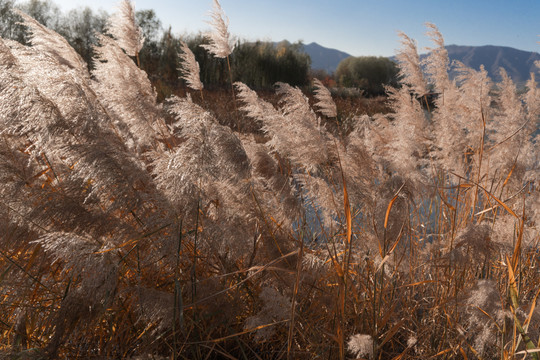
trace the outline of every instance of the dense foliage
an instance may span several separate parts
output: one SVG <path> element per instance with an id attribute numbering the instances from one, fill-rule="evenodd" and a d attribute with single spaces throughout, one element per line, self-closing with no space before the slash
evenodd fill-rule
<path id="1" fill-rule="evenodd" d="M 346 87 L 353 87 L 361 89 L 368 95 L 374 96 L 385 94 L 385 86 L 396 86 L 398 82 L 397 73 L 398 75 L 398 69 L 395 63 L 386 57 L 363 56 L 361 57 L 349 57 L 341 61 L 336 70 L 335 77 L 339 85 Z"/>

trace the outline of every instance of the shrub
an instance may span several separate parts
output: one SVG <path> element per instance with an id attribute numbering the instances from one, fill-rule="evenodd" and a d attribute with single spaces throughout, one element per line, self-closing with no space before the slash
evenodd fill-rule
<path id="1" fill-rule="evenodd" d="M 362 57 L 349 57 L 341 61 L 337 67 L 335 76 L 340 86 L 358 88 L 362 90 L 367 94 L 371 96 L 377 96 L 385 93 L 385 86 L 396 86 L 398 70 L 394 62 L 384 57 L 364 56 Z"/>

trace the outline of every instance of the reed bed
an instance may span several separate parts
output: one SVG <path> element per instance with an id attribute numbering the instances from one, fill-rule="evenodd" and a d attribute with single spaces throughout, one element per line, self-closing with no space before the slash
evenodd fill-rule
<path id="1" fill-rule="evenodd" d="M 276 85 L 277 104 L 265 101 L 245 85 L 237 82 L 229 93 L 228 119 L 224 122 L 196 79 L 193 62 L 182 72 L 196 87 L 191 95 L 169 98 L 161 105 L 145 73 L 136 64 L 142 41 L 129 0 L 124 2 L 108 26 L 113 37 L 101 36 L 93 73 L 62 37 L 21 13 L 32 35 L 31 47 L 1 39 L 0 43 L 0 359 L 90 358 L 175 359 L 538 359 L 540 346 L 538 297 L 540 293 L 538 151 L 539 91 L 533 75 L 521 97 L 509 77 L 502 73 L 502 83 L 493 84 L 484 71 L 449 63 L 442 36 L 434 25 L 427 24 L 434 46 L 424 65 L 420 62 L 414 40 L 401 33 L 403 45 L 398 54 L 402 82 L 400 88 L 388 89 L 390 113 L 343 117 L 329 91 L 318 82 L 311 103 L 301 90 L 282 83 Z M 216 0 L 211 24 L 217 27 L 212 52 L 224 55 L 219 46 L 231 46 L 223 11 Z M 427 104 L 427 92 L 438 94 L 432 105 Z M 453 80 L 448 76 L 450 69 L 460 74 Z"/>

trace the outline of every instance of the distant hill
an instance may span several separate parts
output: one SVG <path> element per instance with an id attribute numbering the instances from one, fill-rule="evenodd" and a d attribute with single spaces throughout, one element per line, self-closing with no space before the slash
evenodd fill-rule
<path id="1" fill-rule="evenodd" d="M 474 69 L 479 69 L 482 63 L 492 79 L 500 80 L 499 69 L 504 68 L 512 79 L 517 83 L 522 83 L 528 80 L 531 72 L 538 72 L 534 62 L 540 60 L 540 54 L 536 52 L 528 52 L 509 47 L 497 46 L 480 46 L 478 47 L 450 45 L 447 47 L 451 61 L 455 59 Z"/>
<path id="2" fill-rule="evenodd" d="M 535 65 L 535 61 L 540 61 L 540 54 L 536 52 L 528 52 L 509 47 L 486 45 L 488 46 L 468 46 L 446 45 L 450 61 L 457 60 L 469 67 L 478 70 L 483 64 L 491 79 L 496 81 L 500 80 L 499 68 L 504 68 L 508 74 L 516 84 L 523 85 L 530 77 L 531 72 L 538 74 L 538 70 Z M 421 59 L 425 58 L 428 54 L 422 54 Z"/>
<path id="3" fill-rule="evenodd" d="M 532 52 L 524 51 L 509 47 L 488 45 L 484 46 L 470 46 L 448 45 L 446 47 L 449 55 L 450 61 L 457 60 L 474 69 L 478 70 L 482 64 L 483 64 L 489 75 L 495 81 L 500 81 L 499 68 L 504 68 L 516 84 L 523 85 L 530 77 L 530 73 L 535 72 L 540 79 L 538 70 L 535 65 L 535 61 L 540 61 L 540 54 L 536 52 Z M 312 65 L 312 69 L 320 69 L 331 73 L 335 72 L 339 63 L 344 59 L 352 55 L 335 49 L 327 48 L 314 42 L 303 46 L 306 53 L 311 57 Z M 428 54 L 421 54 L 421 59 L 425 58 Z M 391 60 L 395 61 L 395 57 L 390 57 Z"/>
<path id="4" fill-rule="evenodd" d="M 310 57 L 312 62 L 311 67 L 313 69 L 324 70 L 330 73 L 334 73 L 339 63 L 344 59 L 351 56 L 350 54 L 334 49 L 324 47 L 314 42 L 303 46 L 305 51 Z"/>

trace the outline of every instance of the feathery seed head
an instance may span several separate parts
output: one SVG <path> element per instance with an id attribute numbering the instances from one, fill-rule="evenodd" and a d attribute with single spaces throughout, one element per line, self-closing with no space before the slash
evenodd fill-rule
<path id="1" fill-rule="evenodd" d="M 422 96 L 427 93 L 427 85 L 423 74 L 417 49 L 417 46 L 415 41 L 402 32 L 398 32 L 398 36 L 402 38 L 401 42 L 402 46 L 396 56 L 400 70 L 399 74 L 402 79 L 402 83 L 408 84 L 417 96 Z"/>
<path id="2" fill-rule="evenodd" d="M 200 72 L 200 67 L 193 53 L 189 48 L 185 42 L 181 42 L 181 49 L 182 53 L 178 55 L 183 63 L 181 68 L 179 68 L 182 74 L 181 78 L 185 80 L 190 88 L 197 90 L 203 90 L 203 84 L 200 80 L 199 74 Z"/>
<path id="3" fill-rule="evenodd" d="M 314 79 L 314 86 L 316 87 L 315 94 L 315 98 L 320 101 L 315 104 L 319 109 L 318 111 L 322 114 L 328 117 L 332 118 L 337 116 L 337 108 L 335 103 L 332 98 L 330 91 L 325 87 L 319 79 Z"/>
<path id="4" fill-rule="evenodd" d="M 109 20 L 107 30 L 116 40 L 119 46 L 130 56 L 136 56 L 142 48 L 145 39 L 142 33 L 142 29 L 135 23 L 135 11 L 134 6 L 130 0 L 122 0 L 118 6 L 119 11 L 114 14 Z"/>
<path id="5" fill-rule="evenodd" d="M 373 338 L 369 335 L 357 334 L 350 337 L 348 343 L 347 341 L 348 350 L 353 353 L 358 357 L 362 357 L 366 356 L 370 358 L 373 357 Z"/>
<path id="6" fill-rule="evenodd" d="M 430 22 L 425 24 L 428 29 L 427 35 L 436 46 L 435 48 L 427 48 L 430 52 L 428 56 L 423 63 L 425 64 L 427 73 L 435 86 L 435 91 L 443 94 L 450 85 L 450 81 L 448 75 L 449 58 L 448 53 L 444 45 L 444 40 L 442 35 L 436 26 Z"/>
<path id="7" fill-rule="evenodd" d="M 13 11 L 23 19 L 22 24 L 27 27 L 31 35 L 31 39 L 32 47 L 39 51 L 47 54 L 55 59 L 60 63 L 78 71 L 86 76 L 87 76 L 87 68 L 86 64 L 79 54 L 71 47 L 65 38 L 54 31 L 44 26 L 30 16 L 19 10 L 15 9 Z"/>
<path id="8" fill-rule="evenodd" d="M 234 42 L 228 30 L 229 20 L 222 9 L 218 0 L 214 0 L 213 10 L 210 13 L 211 21 L 207 21 L 215 30 L 206 34 L 206 37 L 210 40 L 210 44 L 202 45 L 201 46 L 218 58 L 226 58 L 231 54 L 234 48 Z"/>

